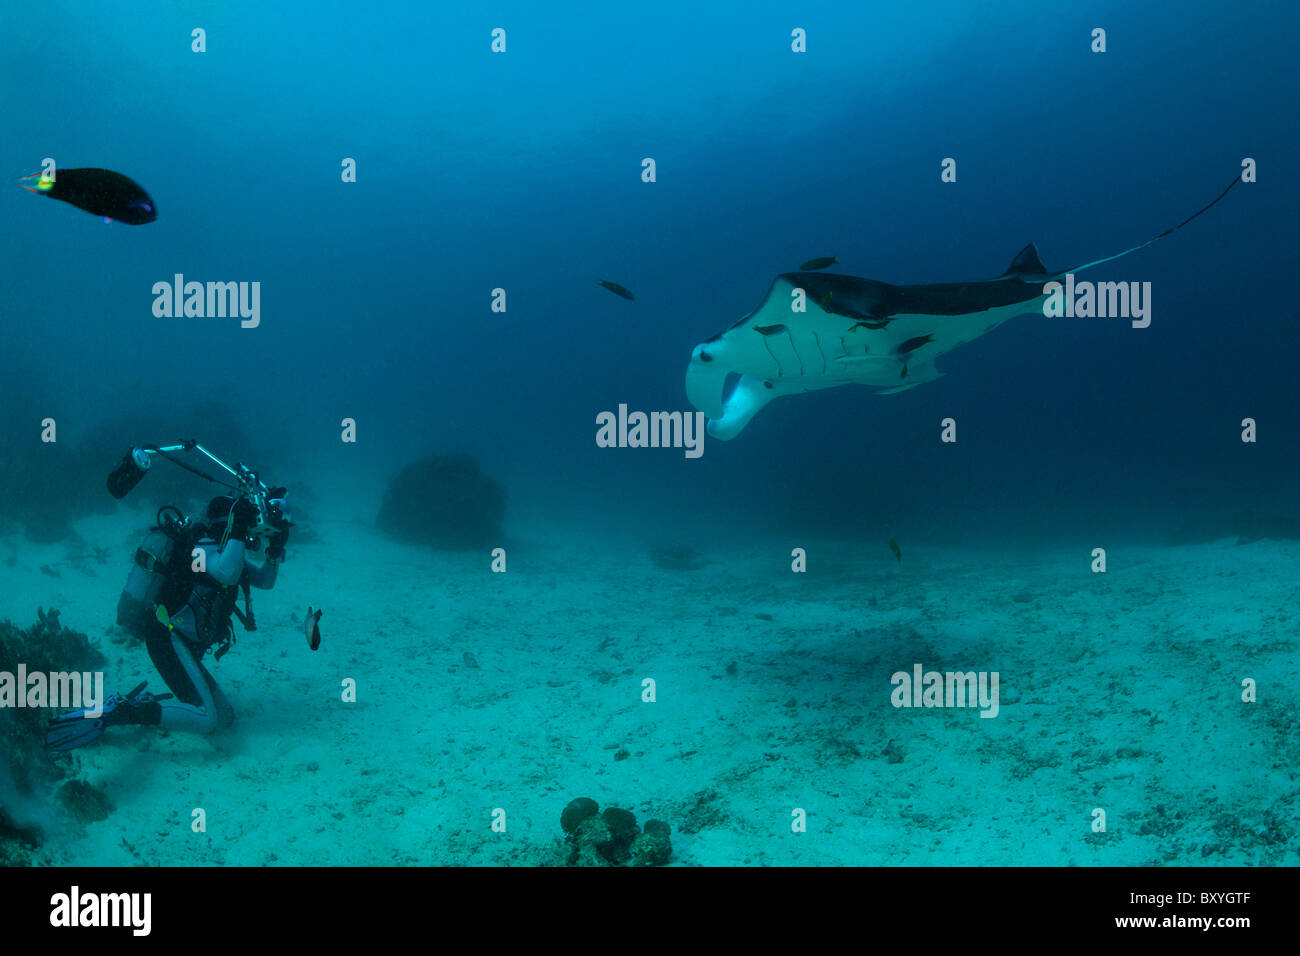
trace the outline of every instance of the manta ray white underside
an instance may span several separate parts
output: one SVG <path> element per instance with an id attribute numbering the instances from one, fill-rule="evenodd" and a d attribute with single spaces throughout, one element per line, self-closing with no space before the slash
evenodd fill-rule
<path id="1" fill-rule="evenodd" d="M 759 308 L 734 326 L 695 348 L 686 373 L 688 399 L 709 418 L 708 433 L 717 439 L 730 439 L 739 433 L 760 409 L 777 397 L 843 385 L 862 384 L 887 395 L 933 381 L 943 374 L 935 367 L 936 358 L 1021 314 L 1041 312 L 1047 275 L 1044 270 L 1022 278 L 1018 274 L 984 282 L 920 286 L 894 286 L 872 280 L 826 273 L 794 273 L 777 276 Z M 1013 269 L 1040 266 L 1032 244 L 1013 262 Z"/>
<path id="2" fill-rule="evenodd" d="M 1237 175 L 1218 197 L 1174 227 L 1122 252 L 1056 273 L 1047 273 L 1032 243 L 1024 248 L 999 278 L 976 282 L 901 286 L 850 276 L 817 272 L 795 272 L 776 277 L 759 309 L 693 350 L 685 378 L 688 399 L 709 418 L 708 433 L 717 439 L 731 439 L 741 432 L 757 412 L 776 397 L 849 384 L 867 385 L 886 395 L 939 379 L 935 361 L 947 352 L 990 331 L 1010 319 L 1023 314 L 1042 313 L 1046 283 L 1135 252 L 1175 232 L 1219 202 L 1245 175 Z"/>

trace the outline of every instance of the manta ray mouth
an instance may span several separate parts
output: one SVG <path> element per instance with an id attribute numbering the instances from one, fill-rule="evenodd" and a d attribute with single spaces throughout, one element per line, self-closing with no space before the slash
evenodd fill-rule
<path id="1" fill-rule="evenodd" d="M 734 387 L 728 392 L 723 407 L 723 414 L 715 418 L 711 417 L 706 428 L 711 437 L 722 440 L 728 440 L 739 434 L 748 424 L 755 414 L 778 394 L 773 384 L 762 379 L 747 375 L 738 375 Z"/>
<path id="2" fill-rule="evenodd" d="M 696 347 L 687 370 L 686 387 L 689 400 L 709 419 L 707 429 L 709 435 L 719 440 L 729 440 L 741 432 L 757 412 L 783 391 L 764 378 L 736 371 L 725 361 L 726 345 L 719 340 Z"/>

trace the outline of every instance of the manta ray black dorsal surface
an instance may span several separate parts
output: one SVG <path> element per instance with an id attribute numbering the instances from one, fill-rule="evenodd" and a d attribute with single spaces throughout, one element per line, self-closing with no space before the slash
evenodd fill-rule
<path id="1" fill-rule="evenodd" d="M 70 204 L 97 216 L 131 225 L 138 225 L 153 222 L 157 217 L 157 208 L 153 200 L 140 185 L 125 175 L 109 170 L 97 168 L 57 169 L 53 175 L 35 174 L 24 178 L 28 181 L 36 181 L 36 187 L 23 186 L 29 190 Z"/>
<path id="2" fill-rule="evenodd" d="M 935 359 L 1022 314 L 1041 314 L 1055 280 L 1137 252 L 1182 228 L 1221 201 L 1241 178 L 1237 176 L 1216 198 L 1174 226 L 1137 245 L 1064 271 L 1050 272 L 1043 264 L 1033 242 L 1022 248 L 1002 275 L 988 280 L 932 284 L 898 285 L 867 278 L 808 270 L 778 275 L 757 309 L 693 349 L 685 380 L 688 399 L 709 419 L 708 434 L 724 441 L 739 434 L 759 410 L 778 397 L 849 384 L 865 385 L 887 395 L 940 379 Z"/>
<path id="3" fill-rule="evenodd" d="M 1011 276 L 1020 275 L 1027 276 L 1047 276 L 1048 272 L 1040 260 L 1036 244 L 1028 243 L 1013 260 L 1003 276 Z"/>

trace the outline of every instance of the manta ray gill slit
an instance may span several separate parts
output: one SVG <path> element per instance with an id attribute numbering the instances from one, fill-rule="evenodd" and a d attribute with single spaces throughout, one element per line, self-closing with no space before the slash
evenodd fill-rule
<path id="1" fill-rule="evenodd" d="M 776 364 L 778 373 L 778 378 L 784 377 L 784 372 L 780 360 L 775 355 L 768 340 L 764 338 L 763 342 L 769 354 Z"/>
<path id="2" fill-rule="evenodd" d="M 769 355 L 776 365 L 778 372 L 778 378 L 784 377 L 784 373 L 782 365 L 780 361 L 772 350 L 769 340 L 770 337 L 784 331 L 788 333 L 787 327 L 782 324 L 765 326 L 754 326 L 754 331 L 760 334 L 764 345 Z"/>
<path id="3" fill-rule="evenodd" d="M 795 356 L 799 364 L 799 371 L 800 377 L 804 375 L 805 371 L 801 356 L 798 351 L 792 334 L 787 326 L 786 333 L 791 349 Z"/>
<path id="4" fill-rule="evenodd" d="M 821 346 L 819 337 L 816 331 L 814 329 L 812 333 L 819 355 L 820 355 L 822 362 L 822 374 L 826 374 L 828 367 L 828 365 L 825 353 Z"/>

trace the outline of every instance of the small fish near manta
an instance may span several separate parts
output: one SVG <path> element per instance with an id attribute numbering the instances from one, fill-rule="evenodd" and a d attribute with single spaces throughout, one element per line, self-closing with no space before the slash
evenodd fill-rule
<path id="1" fill-rule="evenodd" d="M 736 437 L 773 398 L 843 385 L 863 384 L 887 395 L 940 379 L 934 360 L 954 348 L 983 335 L 1018 315 L 1040 312 L 1048 295 L 1043 286 L 1064 276 L 1131 254 L 1178 230 L 1222 200 L 1241 178 L 1237 176 L 1217 198 L 1177 225 L 1140 244 L 1117 254 L 1052 274 L 1041 264 L 1035 244 L 1026 245 L 1000 277 L 982 281 L 902 286 L 846 275 L 810 271 L 820 260 L 808 261 L 803 271 L 777 276 L 757 310 L 693 349 L 684 380 L 688 399 L 709 418 L 707 433 L 722 441 Z M 803 311 L 794 311 L 794 303 L 803 302 Z M 730 376 L 738 377 L 728 392 Z"/>
<path id="2" fill-rule="evenodd" d="M 634 296 L 632 292 L 620 284 L 605 280 L 597 280 L 598 284 L 615 294 L 628 300 L 634 300 Z"/>
<path id="3" fill-rule="evenodd" d="M 157 219 L 157 208 L 153 200 L 141 186 L 126 176 L 110 170 L 95 168 L 57 169 L 52 176 L 44 173 L 37 173 L 23 178 L 19 185 L 31 192 L 63 201 L 102 218 L 107 222 L 116 221 L 131 225 L 147 224 Z M 36 187 L 24 185 L 24 181 L 35 181 Z"/>

